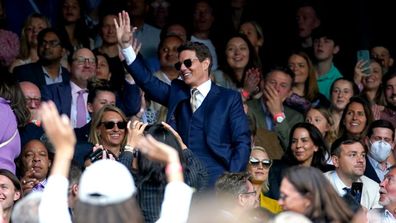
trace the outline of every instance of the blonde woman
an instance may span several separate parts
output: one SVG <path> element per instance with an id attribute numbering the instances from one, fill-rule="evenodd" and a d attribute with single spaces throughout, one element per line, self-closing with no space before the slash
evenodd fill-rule
<path id="1" fill-rule="evenodd" d="M 269 190 L 268 175 L 270 168 L 272 165 L 272 161 L 269 157 L 266 151 L 263 147 L 258 146 L 254 146 L 251 152 L 247 169 L 251 176 L 251 182 L 256 191 L 259 200 L 260 206 L 266 209 L 275 214 L 281 212 L 282 210 L 277 201 L 264 195 Z"/>

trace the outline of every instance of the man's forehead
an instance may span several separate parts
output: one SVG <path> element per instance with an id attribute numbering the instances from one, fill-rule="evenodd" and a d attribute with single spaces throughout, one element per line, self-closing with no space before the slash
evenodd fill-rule
<path id="1" fill-rule="evenodd" d="M 7 177 L 3 175 L 0 175 L 0 185 L 13 185 L 12 181 Z"/>
<path id="2" fill-rule="evenodd" d="M 349 152 L 354 152 L 352 151 L 359 152 L 363 152 L 365 151 L 363 146 L 362 144 L 358 142 L 353 142 L 355 143 L 347 144 L 342 144 L 341 147 L 342 151 Z"/>

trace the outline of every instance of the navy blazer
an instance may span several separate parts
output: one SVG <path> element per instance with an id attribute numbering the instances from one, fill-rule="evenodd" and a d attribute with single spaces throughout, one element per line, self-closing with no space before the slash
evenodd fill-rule
<path id="1" fill-rule="evenodd" d="M 20 82 L 24 81 L 28 81 L 33 83 L 41 89 L 43 85 L 47 85 L 45 79 L 45 74 L 43 71 L 42 66 L 40 62 L 36 62 L 15 67 L 13 71 L 13 74 L 18 78 L 16 79 Z M 63 83 L 68 83 L 70 79 L 70 75 L 68 70 L 66 68 L 62 67 L 61 66 L 61 71 L 62 79 Z"/>
<path id="2" fill-rule="evenodd" d="M 364 175 L 376 182 L 379 183 L 381 183 L 381 181 L 378 176 L 374 168 L 369 160 L 367 156 L 366 157 L 366 166 L 365 170 Z"/>
<path id="3" fill-rule="evenodd" d="M 65 114 L 70 117 L 72 98 L 70 82 L 65 83 L 60 83 L 49 85 L 43 86 L 41 94 L 44 101 L 51 100 L 54 102 L 60 114 Z M 131 85 L 125 81 L 124 90 L 120 97 L 118 93 L 116 96 L 116 104 L 127 116 L 131 116 L 136 114 L 140 109 L 141 104 L 141 100 L 140 91 L 137 85 Z"/>
<path id="4" fill-rule="evenodd" d="M 244 112 L 241 97 L 239 92 L 221 87 L 212 82 L 211 89 L 205 99 L 207 103 L 204 120 L 204 132 L 209 149 L 217 160 L 220 160 L 218 164 L 222 166 L 225 170 L 233 172 L 245 171 L 250 153 L 250 133 L 247 116 Z M 177 79 L 172 81 L 169 85 L 154 77 L 141 56 L 139 54 L 135 61 L 130 65 L 126 67 L 128 71 L 133 77 L 136 82 L 151 99 L 167 107 L 168 107 L 167 122 L 172 125 L 181 136 L 183 140 L 192 151 L 198 150 L 203 148 L 192 148 L 189 144 L 190 120 L 184 120 L 185 115 L 178 115 L 178 113 L 187 112 L 192 112 L 189 101 L 190 97 L 190 87 L 182 81 Z M 203 147 L 206 144 L 202 143 Z"/>

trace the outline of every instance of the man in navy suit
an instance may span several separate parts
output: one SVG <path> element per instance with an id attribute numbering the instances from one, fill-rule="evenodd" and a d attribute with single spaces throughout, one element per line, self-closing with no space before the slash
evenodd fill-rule
<path id="1" fill-rule="evenodd" d="M 175 65 L 184 80 L 173 80 L 170 86 L 164 83 L 152 75 L 141 56 L 136 57 L 135 51 L 131 45 L 133 38 L 130 26 L 129 15 L 123 11 L 119 16 L 119 24 L 116 20 L 117 37 L 126 61 L 128 72 L 132 74 L 135 81 L 145 92 L 150 98 L 168 108 L 167 120 L 178 132 L 183 140 L 194 153 L 198 157 L 205 163 L 210 176 L 209 185 L 213 186 L 215 181 L 224 171 L 237 172 L 245 170 L 250 152 L 250 134 L 247 117 L 244 112 L 240 93 L 229 89 L 222 88 L 211 82 L 209 75 L 211 67 L 211 56 L 208 48 L 204 44 L 188 42 L 178 48 L 180 62 Z M 196 92 L 195 96 L 192 96 L 192 92 Z"/>
<path id="2" fill-rule="evenodd" d="M 363 139 L 368 149 L 368 154 L 366 157 L 366 167 L 364 175 L 375 181 L 380 184 L 384 180 L 384 176 L 387 174 L 390 167 L 395 164 L 395 159 L 393 155 L 394 143 L 394 135 L 395 129 L 392 123 L 386 120 L 379 119 L 371 123 L 367 132 L 367 136 Z"/>

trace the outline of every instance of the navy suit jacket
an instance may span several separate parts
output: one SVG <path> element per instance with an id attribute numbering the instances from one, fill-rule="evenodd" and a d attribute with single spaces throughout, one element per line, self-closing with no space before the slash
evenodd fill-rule
<path id="1" fill-rule="evenodd" d="M 19 82 L 26 81 L 32 82 L 33 83 L 41 89 L 43 87 L 42 86 L 46 85 L 45 77 L 45 73 L 43 71 L 42 66 L 40 62 L 36 62 L 15 67 L 13 72 Z M 68 83 L 70 79 L 70 75 L 67 69 L 63 67 L 61 72 L 63 83 Z"/>
<path id="2" fill-rule="evenodd" d="M 65 83 L 60 83 L 49 85 L 43 86 L 41 94 L 44 101 L 51 100 L 54 102 L 60 114 L 65 114 L 70 117 L 72 99 L 70 82 Z M 131 116 L 135 114 L 140 110 L 141 102 L 140 91 L 138 86 L 129 84 L 125 80 L 124 90 L 120 96 L 116 94 L 116 104 L 127 116 Z"/>
<path id="3" fill-rule="evenodd" d="M 366 166 L 365 170 L 364 175 L 376 182 L 379 183 L 381 183 L 381 181 L 378 176 L 374 168 L 369 160 L 367 156 L 366 157 Z"/>
<path id="4" fill-rule="evenodd" d="M 250 153 L 250 132 L 247 117 L 243 109 L 241 97 L 239 92 L 221 87 L 212 82 L 211 89 L 205 99 L 207 106 L 206 105 L 203 130 L 206 137 L 206 143 L 209 147 L 208 149 L 224 169 L 232 172 L 245 171 Z M 128 71 L 133 77 L 136 82 L 151 99 L 167 107 L 168 107 L 167 122 L 172 125 L 181 136 L 183 140 L 192 151 L 198 150 L 203 148 L 192 148 L 189 144 L 189 136 L 195 134 L 190 132 L 190 126 L 191 120 L 185 120 L 186 115 L 179 115 L 185 112 L 191 112 L 190 101 L 190 87 L 182 81 L 177 79 L 172 81 L 171 85 L 166 84 L 154 77 L 141 56 L 139 54 L 135 61 L 130 65 L 126 67 Z M 200 145 L 204 146 L 205 142 Z"/>

